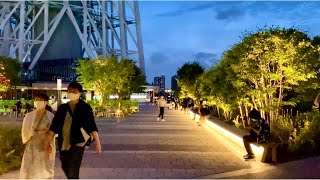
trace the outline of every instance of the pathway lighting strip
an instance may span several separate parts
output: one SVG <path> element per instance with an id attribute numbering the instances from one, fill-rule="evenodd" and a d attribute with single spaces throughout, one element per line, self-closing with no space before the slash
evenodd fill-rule
<path id="1" fill-rule="evenodd" d="M 211 121 L 206 118 L 206 125 L 211 128 L 221 133 L 221 135 L 226 136 L 224 137 L 229 137 L 234 140 L 237 144 L 239 147 L 243 146 L 243 141 L 242 137 L 231 132 L 215 123 Z M 262 146 L 258 146 L 253 144 L 250 144 L 253 151 L 256 156 L 262 156 L 263 152 L 264 152 L 264 148 Z M 195 117 L 195 120 L 198 121 L 199 121 L 200 117 L 200 115 L 198 114 L 193 115 L 195 114 L 193 112 L 189 111 L 189 114 L 191 118 Z"/>

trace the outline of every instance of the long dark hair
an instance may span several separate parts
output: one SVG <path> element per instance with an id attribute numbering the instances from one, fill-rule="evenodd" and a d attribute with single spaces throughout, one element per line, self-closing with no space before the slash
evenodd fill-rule
<path id="1" fill-rule="evenodd" d="M 48 102 L 49 100 L 49 98 L 47 94 L 43 93 L 39 93 L 35 95 L 35 97 L 39 97 L 38 98 Z M 53 112 L 53 109 L 50 107 L 52 106 L 46 105 L 45 109 L 50 112 Z"/>

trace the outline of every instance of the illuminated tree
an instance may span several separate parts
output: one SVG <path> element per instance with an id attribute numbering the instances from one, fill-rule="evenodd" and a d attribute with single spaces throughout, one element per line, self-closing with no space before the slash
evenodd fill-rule
<path id="1" fill-rule="evenodd" d="M 100 57 L 93 60 L 80 60 L 76 69 L 78 75 L 78 81 L 83 84 L 86 89 L 94 91 L 101 96 L 101 104 L 104 104 L 105 100 L 111 95 L 119 95 L 120 99 L 130 96 L 132 92 L 141 90 L 141 86 L 145 84 L 145 77 L 137 66 L 133 60 L 124 60 L 118 61 L 117 57 L 113 56 L 108 58 Z"/>
<path id="2" fill-rule="evenodd" d="M 3 64 L 0 64 L 0 92 L 4 92 L 8 90 L 10 82 L 10 81 L 6 75 L 5 70 Z"/>
<path id="3" fill-rule="evenodd" d="M 312 40 L 304 33 L 295 29 L 288 29 L 272 28 L 246 34 L 241 42 L 235 45 L 229 50 L 225 52 L 219 65 L 204 73 L 199 79 L 201 82 L 200 88 L 201 96 L 205 98 L 212 104 L 223 110 L 226 120 L 232 116 L 229 114 L 236 110 L 240 112 L 242 119 L 248 115 L 248 111 L 253 107 L 259 109 L 264 117 L 271 121 L 278 119 L 277 115 L 282 106 L 287 105 L 295 106 L 305 98 L 309 92 L 309 96 L 314 98 L 314 91 L 319 85 L 319 79 L 316 72 L 319 68 L 319 44 L 316 38 Z M 295 95 L 290 97 L 290 93 Z"/>
<path id="4" fill-rule="evenodd" d="M 177 73 L 178 77 L 178 81 L 177 81 L 180 88 L 180 93 L 179 91 L 180 97 L 181 98 L 185 98 L 189 97 L 193 99 L 195 99 L 199 98 L 199 94 L 197 88 L 197 87 L 199 84 L 198 78 L 203 72 L 204 74 L 204 68 L 197 62 L 188 62 L 178 69 Z"/>
<path id="5" fill-rule="evenodd" d="M 10 87 L 11 86 L 16 86 L 20 83 L 20 79 L 18 75 L 20 70 L 21 70 L 20 64 L 18 60 L 0 56 L 0 92 L 4 92 L 8 90 Z"/>

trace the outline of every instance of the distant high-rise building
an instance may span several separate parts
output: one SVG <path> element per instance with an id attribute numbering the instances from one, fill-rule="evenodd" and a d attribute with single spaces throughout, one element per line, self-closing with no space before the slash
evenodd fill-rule
<path id="1" fill-rule="evenodd" d="M 178 88 L 177 79 L 178 77 L 179 76 L 175 75 L 171 77 L 171 89 L 172 91 L 176 91 Z"/>
<path id="2" fill-rule="evenodd" d="M 166 90 L 165 89 L 165 76 L 162 76 L 158 77 L 154 77 L 154 84 L 155 86 L 159 86 L 159 90 L 162 91 Z"/>

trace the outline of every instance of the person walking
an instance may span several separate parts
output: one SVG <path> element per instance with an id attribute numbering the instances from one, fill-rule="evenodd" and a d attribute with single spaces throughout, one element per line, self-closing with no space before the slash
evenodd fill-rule
<path id="1" fill-rule="evenodd" d="M 187 113 L 186 108 L 187 110 L 188 100 L 187 98 L 184 98 L 181 103 L 182 109 L 180 110 L 183 110 L 185 114 Z"/>
<path id="2" fill-rule="evenodd" d="M 55 134 L 58 134 L 58 148 L 60 152 L 60 159 L 62 164 L 62 168 L 64 172 L 68 179 L 79 179 L 79 172 L 83 155 L 85 148 L 91 141 L 91 135 L 94 138 L 96 145 L 95 149 L 97 153 L 101 153 L 101 146 L 97 127 L 94 118 L 92 108 L 88 104 L 83 101 L 79 99 L 83 90 L 82 86 L 78 83 L 74 82 L 69 84 L 68 89 L 68 93 L 67 95 L 70 100 L 67 104 L 63 104 L 58 108 L 56 113 L 54 117 L 48 133 L 47 140 L 45 146 L 46 151 L 50 152 L 51 149 L 48 143 L 54 138 Z"/>
<path id="3" fill-rule="evenodd" d="M 200 116 L 200 118 L 198 122 L 198 126 L 202 126 L 202 124 L 206 121 L 206 117 L 210 114 L 210 111 L 207 106 L 203 105 L 203 101 L 200 101 L 199 107 L 199 111 L 198 112 Z"/>
<path id="4" fill-rule="evenodd" d="M 160 108 L 160 112 L 158 117 L 157 120 L 158 121 L 160 121 L 160 117 L 161 117 L 161 121 L 165 121 L 164 116 L 164 109 L 166 105 L 167 102 L 164 98 L 164 96 L 160 96 L 162 97 L 158 100 L 158 107 Z"/>
<path id="5" fill-rule="evenodd" d="M 174 98 L 175 108 L 173 109 L 178 110 L 178 105 L 179 103 L 177 98 L 176 97 Z"/>
<path id="6" fill-rule="evenodd" d="M 52 113 L 52 109 L 47 105 L 49 98 L 46 94 L 40 93 L 35 96 L 34 105 L 36 109 L 26 114 L 23 121 L 21 135 L 23 144 L 25 144 L 25 148 L 23 156 L 21 165 L 19 179 L 53 179 L 54 177 L 55 147 L 54 139 L 48 141 L 48 146 L 50 146 L 52 150 L 48 155 L 43 148 L 47 131 L 48 131 L 54 116 Z"/>

